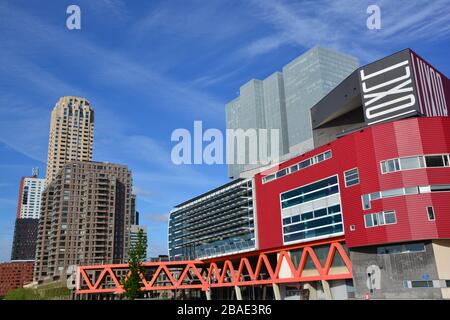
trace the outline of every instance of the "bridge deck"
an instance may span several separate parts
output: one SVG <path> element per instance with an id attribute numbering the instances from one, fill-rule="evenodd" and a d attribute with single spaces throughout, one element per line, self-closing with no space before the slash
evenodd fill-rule
<path id="1" fill-rule="evenodd" d="M 140 277 L 143 285 L 141 291 L 188 289 L 197 289 L 205 291 L 210 288 L 283 283 L 294 283 L 352 278 L 352 266 L 346 251 L 342 245 L 344 241 L 342 237 L 283 247 L 265 252 L 253 252 L 242 255 L 230 256 L 206 260 L 154 262 L 143 262 Z M 129 274 L 127 264 L 80 266 L 77 273 L 77 294 L 112 293 L 120 294 L 124 292 L 122 284 Z M 315 251 L 319 247 L 325 247 L 329 250 L 323 266 Z M 344 266 L 339 268 L 334 268 L 333 263 L 338 255 L 342 259 Z M 305 268 L 308 258 L 312 263 L 313 267 Z M 291 254 L 294 250 L 297 254 L 297 259 L 292 259 Z"/>

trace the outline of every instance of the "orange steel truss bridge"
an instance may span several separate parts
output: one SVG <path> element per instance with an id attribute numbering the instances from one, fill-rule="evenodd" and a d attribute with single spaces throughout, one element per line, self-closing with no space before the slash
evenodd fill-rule
<path id="1" fill-rule="evenodd" d="M 211 288 L 287 283 L 295 283 L 352 278 L 352 266 L 347 253 L 343 246 L 344 237 L 330 239 L 295 245 L 267 251 L 251 252 L 243 254 L 206 260 L 154 262 L 143 262 L 143 271 L 140 275 L 143 284 L 141 291 L 196 289 L 207 291 Z M 77 294 L 97 294 L 101 293 L 120 294 L 124 292 L 122 284 L 129 274 L 128 264 L 112 264 L 107 265 L 79 266 L 77 273 Z M 316 254 L 315 248 L 327 248 L 328 252 L 322 264 Z M 332 265 L 337 256 L 341 258 L 345 267 L 334 270 Z M 307 271 L 305 266 L 308 259 L 312 260 Z M 293 252 L 297 252 L 296 259 L 292 259 Z"/>

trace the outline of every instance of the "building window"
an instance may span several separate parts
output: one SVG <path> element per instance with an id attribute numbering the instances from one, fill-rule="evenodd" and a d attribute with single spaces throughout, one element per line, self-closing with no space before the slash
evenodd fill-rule
<path id="1" fill-rule="evenodd" d="M 368 194 L 362 195 L 362 205 L 364 210 L 371 209 L 371 201 L 372 201 L 384 198 L 394 197 L 406 195 L 417 194 L 421 194 L 439 192 L 450 192 L 450 185 L 446 184 L 440 184 L 442 185 L 421 186 L 409 187 L 393 189 L 375 192 Z"/>
<path id="2" fill-rule="evenodd" d="M 266 183 L 275 179 L 275 174 L 271 174 L 263 178 L 263 182 Z"/>
<path id="3" fill-rule="evenodd" d="M 444 163 L 443 156 L 426 156 L 425 158 L 425 162 L 427 167 L 443 167 L 444 165 Z M 445 157 L 447 157 L 446 155 Z"/>
<path id="4" fill-rule="evenodd" d="M 282 209 L 290 207 L 303 203 L 311 201 L 331 195 L 339 192 L 337 177 L 338 176 L 334 176 L 329 178 L 321 180 L 281 194 L 281 205 Z"/>
<path id="5" fill-rule="evenodd" d="M 429 222 L 430 221 L 434 221 L 435 219 L 435 215 L 433 207 L 429 206 L 431 207 L 427 207 L 427 213 Z"/>
<path id="6" fill-rule="evenodd" d="M 408 253 L 425 252 L 425 245 L 422 241 L 418 243 L 412 243 L 395 245 L 381 246 L 377 248 L 377 254 L 401 254 Z"/>
<path id="7" fill-rule="evenodd" d="M 357 168 L 355 168 L 344 172 L 345 180 L 345 186 L 348 187 L 359 184 L 359 173 Z"/>
<path id="8" fill-rule="evenodd" d="M 328 151 L 302 161 L 296 164 L 295 164 L 288 168 L 283 169 L 273 174 L 268 175 L 264 177 L 263 178 L 261 182 L 266 183 L 284 176 L 298 171 L 326 160 L 331 158 L 332 154 L 331 150 L 328 150 Z"/>
<path id="9" fill-rule="evenodd" d="M 383 174 L 392 172 L 424 168 L 450 167 L 450 155 L 446 154 L 441 155 L 429 155 L 409 157 L 400 158 L 383 161 L 381 161 L 381 169 Z"/>
<path id="10" fill-rule="evenodd" d="M 285 243 L 300 242 L 325 237 L 336 234 L 341 234 L 343 231 L 342 217 L 339 194 L 338 179 L 336 175 L 283 193 L 280 196 L 283 218 L 282 222 L 283 226 L 283 238 Z M 312 201 L 313 206 L 309 205 Z"/>
<path id="11" fill-rule="evenodd" d="M 420 280 L 418 281 L 411 281 L 411 287 L 414 288 L 425 288 L 423 287 L 433 288 L 433 281 L 424 281 Z"/>
<path id="12" fill-rule="evenodd" d="M 395 211 L 385 211 L 387 212 L 383 212 L 368 214 L 364 215 L 365 227 L 367 228 L 385 225 L 391 224 L 395 224 L 396 222 L 396 216 Z"/>
<path id="13" fill-rule="evenodd" d="M 287 173 L 287 169 L 285 169 L 278 171 L 276 174 L 276 178 L 279 178 L 286 175 Z"/>

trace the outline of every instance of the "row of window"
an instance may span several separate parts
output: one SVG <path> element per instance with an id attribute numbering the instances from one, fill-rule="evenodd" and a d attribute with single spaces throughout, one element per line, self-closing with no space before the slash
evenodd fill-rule
<path id="1" fill-rule="evenodd" d="M 293 216 L 289 217 L 283 218 L 283 226 L 289 225 L 308 220 L 318 218 L 323 216 L 330 215 L 341 212 L 340 204 L 332 206 L 325 208 L 323 208 Z"/>
<path id="2" fill-rule="evenodd" d="M 332 176 L 334 177 L 327 178 L 283 193 L 281 193 L 281 205 L 282 209 L 288 208 L 299 204 L 304 203 L 338 193 L 339 191 L 337 176 Z"/>
<path id="3" fill-rule="evenodd" d="M 340 233 L 343 231 L 342 223 L 339 223 L 339 224 L 328 226 L 323 227 L 315 229 L 303 231 L 300 232 L 287 235 L 284 236 L 284 241 L 285 243 L 294 241 L 298 241 L 308 239 L 324 236 L 333 234 Z"/>
<path id="4" fill-rule="evenodd" d="M 386 212 L 381 212 L 368 214 L 364 215 L 365 228 L 367 228 L 385 225 L 392 224 L 396 224 L 397 220 L 395 211 L 384 211 Z M 427 217 L 429 221 L 434 221 L 435 217 L 434 208 L 430 206 L 426 208 Z M 351 231 L 354 231 L 354 225 L 351 225 Z"/>
<path id="5" fill-rule="evenodd" d="M 408 253 L 425 252 L 425 245 L 422 241 L 418 243 L 398 244 L 393 245 L 381 246 L 377 248 L 377 254 L 401 254 Z"/>
<path id="6" fill-rule="evenodd" d="M 450 280 L 412 280 L 408 281 L 404 281 L 404 287 L 407 288 L 450 288 Z"/>
<path id="7" fill-rule="evenodd" d="M 432 185 L 430 186 L 424 186 L 406 187 L 375 192 L 374 193 L 362 195 L 362 199 L 363 209 L 366 210 L 371 208 L 371 201 L 386 198 L 401 196 L 406 195 L 427 193 L 434 192 L 450 192 L 450 185 Z"/>
<path id="8" fill-rule="evenodd" d="M 398 221 L 396 221 L 396 216 L 395 211 L 384 211 L 386 212 L 381 212 L 368 214 L 364 215 L 365 227 L 368 228 L 373 227 L 390 224 L 394 224 Z"/>
<path id="9" fill-rule="evenodd" d="M 399 171 L 416 169 L 423 168 L 448 167 L 450 166 L 450 154 L 443 154 L 441 155 L 430 155 L 420 156 L 406 157 L 388 160 L 381 162 L 381 170 L 383 174 L 393 172 Z"/>
<path id="10" fill-rule="evenodd" d="M 303 222 L 284 227 L 283 230 L 286 236 L 286 234 L 287 234 L 305 230 L 309 230 L 321 228 L 321 227 L 339 223 L 342 222 L 342 214 L 338 213 L 333 215 L 322 217 L 324 218 L 310 220 L 306 222 Z"/>
<path id="11" fill-rule="evenodd" d="M 263 183 L 266 183 L 284 176 L 304 169 L 315 164 L 319 163 L 332 157 L 332 153 L 331 150 L 329 150 L 325 152 L 300 162 L 287 168 L 280 170 L 277 172 L 273 174 L 268 175 L 263 178 Z"/>

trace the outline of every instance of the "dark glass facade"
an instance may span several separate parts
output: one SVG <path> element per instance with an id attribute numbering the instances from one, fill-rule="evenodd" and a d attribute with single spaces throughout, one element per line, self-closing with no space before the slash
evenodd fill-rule
<path id="1" fill-rule="evenodd" d="M 35 258 L 36 245 L 37 235 L 38 229 L 39 219 L 26 218 L 22 219 L 16 219 L 14 234 L 13 246 L 12 247 L 11 260 L 34 260 Z"/>
<path id="2" fill-rule="evenodd" d="M 253 181 L 241 179 L 230 183 L 188 201 L 176 207 L 170 214 L 168 238 L 169 242 L 169 254 L 172 259 L 199 259 L 225 255 L 252 250 L 255 250 L 255 227 L 253 207 Z"/>

